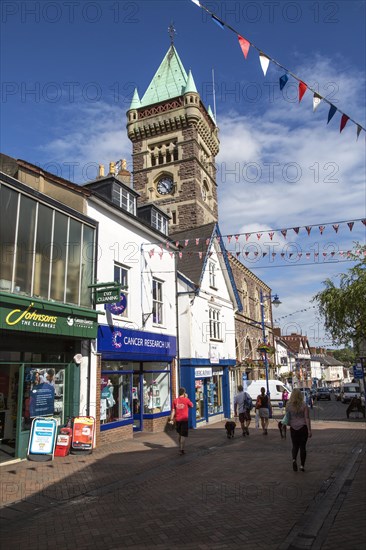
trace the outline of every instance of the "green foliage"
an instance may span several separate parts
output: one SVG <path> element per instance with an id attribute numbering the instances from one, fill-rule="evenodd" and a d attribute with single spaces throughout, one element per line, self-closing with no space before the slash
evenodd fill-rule
<path id="1" fill-rule="evenodd" d="M 345 367 L 349 367 L 353 366 L 356 362 L 357 361 L 357 357 L 355 352 L 353 348 L 352 348 L 347 347 L 342 349 L 336 350 L 331 350 L 334 357 L 336 359 L 342 363 Z"/>
<path id="2" fill-rule="evenodd" d="M 326 329 L 333 339 L 334 343 L 347 345 L 352 342 L 357 347 L 359 343 L 366 339 L 366 257 L 364 253 L 366 246 L 357 244 L 352 254 L 352 259 L 359 261 L 351 268 L 347 272 L 340 275 L 339 286 L 336 286 L 331 279 L 324 280 L 325 289 L 314 296 L 313 301 L 317 302 L 321 316 L 323 317 Z"/>

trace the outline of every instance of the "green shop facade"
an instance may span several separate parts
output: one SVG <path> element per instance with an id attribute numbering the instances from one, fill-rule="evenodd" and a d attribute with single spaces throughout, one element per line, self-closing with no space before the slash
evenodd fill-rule
<path id="1" fill-rule="evenodd" d="M 88 405 L 85 411 L 80 411 L 80 361 L 86 357 L 90 365 L 91 343 L 97 336 L 97 313 L 92 307 L 92 296 L 90 286 L 94 280 L 95 262 L 96 222 L 52 199 L 15 180 L 2 174 L 0 184 L 0 240 L 1 244 L 0 283 L 0 462 L 26 456 L 32 420 L 36 417 L 45 416 L 56 418 L 59 428 L 71 417 L 88 413 Z"/>

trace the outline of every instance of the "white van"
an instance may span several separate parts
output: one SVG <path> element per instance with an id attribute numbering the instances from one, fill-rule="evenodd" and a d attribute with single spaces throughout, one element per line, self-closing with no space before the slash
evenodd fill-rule
<path id="1" fill-rule="evenodd" d="M 360 384 L 358 383 L 344 383 L 341 387 L 341 392 L 340 396 L 342 403 L 347 403 L 351 401 L 353 397 L 358 396 L 359 398 L 361 393 Z"/>
<path id="2" fill-rule="evenodd" d="M 272 405 L 278 405 L 279 402 L 282 402 L 282 393 L 286 390 L 288 393 L 288 398 L 290 398 L 291 393 L 291 389 L 282 382 L 278 380 L 268 380 L 270 396 L 271 401 Z M 257 397 L 261 392 L 261 388 L 264 387 L 267 393 L 267 387 L 266 380 L 260 380 L 252 381 L 248 380 L 247 383 L 246 392 L 250 395 L 255 403 Z"/>

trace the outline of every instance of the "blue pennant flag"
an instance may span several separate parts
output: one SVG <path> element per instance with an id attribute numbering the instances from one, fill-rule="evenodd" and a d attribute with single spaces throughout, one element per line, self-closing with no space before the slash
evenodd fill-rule
<path id="1" fill-rule="evenodd" d="M 211 16 L 214 22 L 222 29 L 224 29 L 224 25 L 216 16 L 212 14 L 212 16 Z"/>
<path id="2" fill-rule="evenodd" d="M 284 75 L 280 77 L 279 82 L 280 80 L 280 90 L 282 90 L 287 83 L 289 78 L 287 74 L 284 74 Z"/>
<path id="3" fill-rule="evenodd" d="M 337 110 L 337 108 L 333 105 L 331 103 L 330 109 L 328 114 L 328 118 L 327 125 L 333 117 Z"/>

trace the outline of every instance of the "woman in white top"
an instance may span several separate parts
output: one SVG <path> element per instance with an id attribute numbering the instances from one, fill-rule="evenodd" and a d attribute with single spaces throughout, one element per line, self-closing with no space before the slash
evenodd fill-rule
<path id="1" fill-rule="evenodd" d="M 286 408 L 286 412 L 289 417 L 289 421 L 292 444 L 293 471 L 298 471 L 297 460 L 297 456 L 300 449 L 300 470 L 304 471 L 306 456 L 306 445 L 308 438 L 312 436 L 308 405 L 304 403 L 303 395 L 300 389 L 295 388 L 292 392 Z"/>

